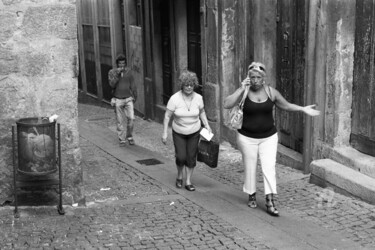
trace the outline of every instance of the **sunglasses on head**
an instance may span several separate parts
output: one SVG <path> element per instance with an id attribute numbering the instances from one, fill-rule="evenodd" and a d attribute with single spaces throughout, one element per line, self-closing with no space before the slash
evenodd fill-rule
<path id="1" fill-rule="evenodd" d="M 255 65 L 251 65 L 253 66 L 250 66 L 248 70 L 257 69 L 255 70 L 260 70 L 264 72 L 265 72 L 265 68 L 261 66 Z"/>

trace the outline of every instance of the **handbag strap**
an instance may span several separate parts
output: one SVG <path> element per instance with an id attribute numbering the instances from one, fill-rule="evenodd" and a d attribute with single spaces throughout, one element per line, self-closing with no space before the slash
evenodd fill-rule
<path id="1" fill-rule="evenodd" d="M 244 103 L 244 102 L 248 94 L 249 90 L 249 86 L 246 86 L 245 89 L 243 96 L 241 100 L 238 105 L 239 105 L 239 106 L 242 111 Z"/>
<path id="2" fill-rule="evenodd" d="M 270 86 L 269 85 L 265 85 L 264 88 L 267 95 L 272 102 L 274 102 L 272 95 L 272 90 Z M 267 90 L 268 88 L 268 92 Z"/>

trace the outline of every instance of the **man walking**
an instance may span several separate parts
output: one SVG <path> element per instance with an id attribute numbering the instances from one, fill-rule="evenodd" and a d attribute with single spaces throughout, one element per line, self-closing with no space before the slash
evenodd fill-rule
<path id="1" fill-rule="evenodd" d="M 109 83 L 112 88 L 113 97 L 111 103 L 115 108 L 117 127 L 117 131 L 120 144 L 125 144 L 127 140 L 130 145 L 134 145 L 133 133 L 134 121 L 134 103 L 137 98 L 137 89 L 135 84 L 133 75 L 131 69 L 127 66 L 126 62 L 126 58 L 123 54 L 119 54 L 116 59 L 116 63 L 117 67 L 112 69 L 108 72 Z M 124 124 L 124 118 L 127 117 L 126 130 Z"/>

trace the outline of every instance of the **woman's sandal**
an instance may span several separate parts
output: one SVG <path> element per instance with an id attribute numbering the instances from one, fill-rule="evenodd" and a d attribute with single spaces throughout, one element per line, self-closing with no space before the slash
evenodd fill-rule
<path id="1" fill-rule="evenodd" d="M 195 187 L 191 184 L 190 185 L 186 185 L 185 188 L 189 191 L 195 191 Z"/>
<path id="2" fill-rule="evenodd" d="M 182 188 L 183 182 L 183 180 L 181 179 L 176 179 L 176 187 L 178 188 Z"/>
<path id="3" fill-rule="evenodd" d="M 252 208 L 256 208 L 257 207 L 256 198 L 256 193 L 254 193 L 250 195 L 249 196 L 248 206 Z"/>
<path id="4" fill-rule="evenodd" d="M 131 137 L 127 138 L 127 139 L 130 145 L 134 145 L 135 143 L 133 138 Z"/>
<path id="5" fill-rule="evenodd" d="M 266 195 L 266 204 L 265 204 L 267 209 L 267 213 L 268 213 L 273 216 L 279 216 L 279 213 L 274 204 L 273 198 L 273 194 L 268 194 L 270 195 Z"/>

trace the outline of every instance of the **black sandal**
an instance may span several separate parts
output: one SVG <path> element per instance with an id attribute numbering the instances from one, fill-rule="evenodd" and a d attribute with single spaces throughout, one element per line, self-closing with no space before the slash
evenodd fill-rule
<path id="1" fill-rule="evenodd" d="M 266 196 L 266 204 L 265 204 L 267 209 L 267 213 L 268 213 L 273 216 L 279 216 L 279 213 L 274 204 L 273 198 L 273 194 L 269 194 L 267 195 Z"/>
<path id="2" fill-rule="evenodd" d="M 182 188 L 183 182 L 183 180 L 181 179 L 176 179 L 176 187 L 178 188 Z"/>
<path id="3" fill-rule="evenodd" d="M 190 185 L 186 185 L 185 188 L 189 191 L 195 191 L 195 187 L 191 184 Z"/>
<path id="4" fill-rule="evenodd" d="M 134 145 L 135 143 L 133 138 L 131 137 L 127 138 L 127 139 L 129 143 L 129 145 Z"/>
<path id="5" fill-rule="evenodd" d="M 249 196 L 248 206 L 252 208 L 256 208 L 257 207 L 256 198 L 256 193 L 254 193 L 250 195 Z"/>

